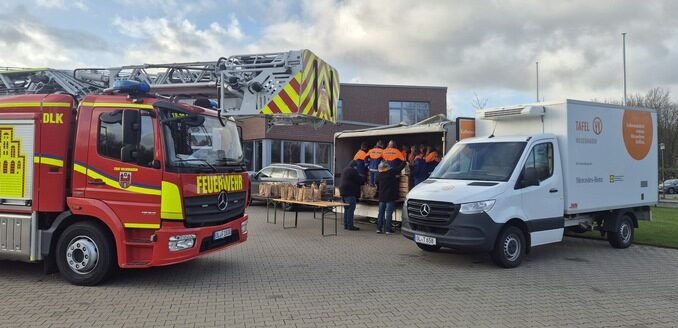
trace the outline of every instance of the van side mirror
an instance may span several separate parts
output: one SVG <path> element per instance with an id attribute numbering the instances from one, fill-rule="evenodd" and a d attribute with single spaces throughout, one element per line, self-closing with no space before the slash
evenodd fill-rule
<path id="1" fill-rule="evenodd" d="M 539 180 L 538 180 L 536 168 L 530 167 L 526 167 L 523 172 L 519 181 L 519 188 L 523 188 L 531 186 L 539 186 Z"/>
<path id="2" fill-rule="evenodd" d="M 124 110 L 122 114 L 122 123 L 123 133 L 122 137 L 123 141 L 123 145 L 137 145 L 139 142 L 140 120 L 140 115 L 139 111 L 135 110 Z"/>

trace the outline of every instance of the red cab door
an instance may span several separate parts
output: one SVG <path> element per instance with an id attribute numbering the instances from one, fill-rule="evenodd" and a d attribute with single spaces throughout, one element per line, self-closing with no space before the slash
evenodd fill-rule
<path id="1" fill-rule="evenodd" d="M 160 168 L 160 145 L 157 135 L 156 115 L 151 110 L 120 108 L 94 108 L 92 118 L 87 163 L 75 163 L 76 170 L 85 171 L 87 176 L 86 197 L 101 200 L 109 206 L 121 220 L 126 228 L 160 228 L 160 201 L 162 172 Z M 124 125 L 130 125 L 128 136 L 123 140 Z M 124 117 L 136 117 L 136 122 L 125 122 Z M 126 116 L 125 111 L 135 111 L 135 115 Z"/>

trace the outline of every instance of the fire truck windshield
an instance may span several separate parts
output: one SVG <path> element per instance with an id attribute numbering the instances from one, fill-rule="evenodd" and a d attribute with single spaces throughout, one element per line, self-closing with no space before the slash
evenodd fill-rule
<path id="1" fill-rule="evenodd" d="M 212 171 L 221 171 L 227 169 L 231 169 L 235 166 L 240 167 L 243 159 L 243 152 L 236 124 L 232 121 L 224 120 L 225 126 L 221 124 L 218 118 L 210 116 L 202 116 L 204 120 L 189 116 L 179 119 L 169 120 L 163 124 L 163 132 L 165 139 L 168 163 L 170 167 L 202 171 L 206 169 Z"/>

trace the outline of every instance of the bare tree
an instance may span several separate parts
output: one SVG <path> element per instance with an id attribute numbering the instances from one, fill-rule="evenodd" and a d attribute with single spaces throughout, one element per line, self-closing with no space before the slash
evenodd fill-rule
<path id="1" fill-rule="evenodd" d="M 488 98 L 486 97 L 479 97 L 477 93 L 474 92 L 474 98 L 471 103 L 472 107 L 476 109 L 476 110 L 480 109 L 484 109 L 486 107 L 488 100 Z"/>

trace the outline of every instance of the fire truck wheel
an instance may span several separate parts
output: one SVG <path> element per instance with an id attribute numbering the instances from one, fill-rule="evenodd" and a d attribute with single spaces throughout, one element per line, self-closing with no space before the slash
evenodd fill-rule
<path id="1" fill-rule="evenodd" d="M 115 249 L 115 244 L 112 237 L 98 225 L 90 222 L 80 222 L 72 225 L 65 229 L 58 239 L 56 253 L 56 259 L 57 265 L 62 276 L 71 283 L 76 285 L 91 286 L 96 285 L 106 280 L 117 268 Z"/>

